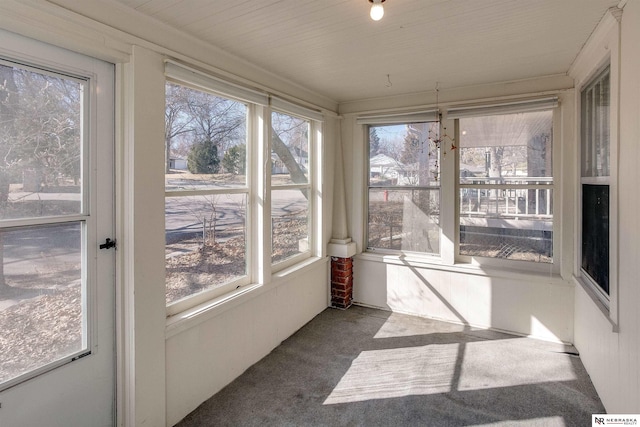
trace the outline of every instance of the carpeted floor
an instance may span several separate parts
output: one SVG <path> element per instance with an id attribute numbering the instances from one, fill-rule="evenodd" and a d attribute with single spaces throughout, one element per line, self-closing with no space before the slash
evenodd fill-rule
<path id="1" fill-rule="evenodd" d="M 327 309 L 238 378 L 186 417 L 176 426 L 414 426 L 590 426 L 592 413 L 603 413 L 604 409 L 574 347 L 388 312 L 354 306 L 346 311 Z"/>

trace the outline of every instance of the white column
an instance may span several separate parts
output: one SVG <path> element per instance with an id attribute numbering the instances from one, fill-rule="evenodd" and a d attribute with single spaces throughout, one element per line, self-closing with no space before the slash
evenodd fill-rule
<path id="1" fill-rule="evenodd" d="M 125 426 L 136 426 L 140 425 L 165 426 L 165 328 L 166 322 L 164 250 L 165 246 L 164 205 L 164 123 L 165 89 L 164 66 L 162 56 L 134 45 L 131 63 L 125 65 L 122 90 L 123 118 L 122 173 L 121 177 L 123 201 L 120 214 L 123 222 L 124 244 L 118 246 L 122 253 L 124 289 L 122 317 L 123 331 L 122 389 L 125 393 L 123 404 L 123 421 Z"/>

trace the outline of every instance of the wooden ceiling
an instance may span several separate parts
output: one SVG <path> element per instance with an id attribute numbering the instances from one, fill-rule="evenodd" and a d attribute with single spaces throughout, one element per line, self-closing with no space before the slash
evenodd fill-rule
<path id="1" fill-rule="evenodd" d="M 366 0 L 110 0 L 123 4 L 134 14 L 144 14 L 220 48 L 236 56 L 338 102 L 343 102 L 433 90 L 438 82 L 441 89 L 564 74 L 607 9 L 617 5 L 619 0 L 388 0 L 384 2 L 385 16 L 376 23 L 369 18 L 370 3 Z"/>

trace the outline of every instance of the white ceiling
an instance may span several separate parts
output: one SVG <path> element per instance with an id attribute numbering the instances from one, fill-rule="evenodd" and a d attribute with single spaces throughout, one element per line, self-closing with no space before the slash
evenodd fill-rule
<path id="1" fill-rule="evenodd" d="M 560 74 L 565 74 L 579 51 L 607 9 L 617 5 L 619 0 L 385 0 L 385 16 L 377 23 L 368 17 L 370 3 L 366 0 L 116 0 L 120 3 L 212 44 L 245 60 L 339 102 L 434 90 L 437 83 L 442 89 Z"/>

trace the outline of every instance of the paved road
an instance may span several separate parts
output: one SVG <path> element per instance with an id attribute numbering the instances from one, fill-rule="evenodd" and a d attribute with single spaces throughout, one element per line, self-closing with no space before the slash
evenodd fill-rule
<path id="1" fill-rule="evenodd" d="M 172 197 L 166 199 L 166 238 L 169 243 L 202 234 L 203 218 L 210 222 L 215 208 L 215 220 L 216 231 L 223 231 L 230 228 L 243 227 L 246 214 L 245 194 L 235 194 L 231 195 Z M 272 200 L 272 217 L 293 215 L 307 208 L 307 201 L 299 190 L 281 190 L 276 192 Z"/>
<path id="2" fill-rule="evenodd" d="M 80 267 L 82 262 L 81 251 L 81 227 L 79 223 L 61 225 L 21 228 L 2 232 L 2 251 L 4 263 L 4 275 L 9 285 L 18 283 L 27 284 L 32 289 L 21 293 L 14 292 L 7 295 L 0 295 L 0 312 L 24 299 L 37 297 L 53 286 L 76 282 L 81 279 Z"/>
<path id="3" fill-rule="evenodd" d="M 5 275 L 31 275 L 35 281 L 39 275 L 49 273 L 56 270 L 72 270 L 81 264 L 81 231 L 79 223 L 50 226 L 20 228 L 2 232 L 4 271 Z M 233 236 L 223 232 L 233 228 L 237 234 L 241 233 L 245 222 L 246 210 L 245 195 L 231 195 L 176 197 L 171 197 L 166 199 L 166 234 L 168 242 L 174 242 L 202 234 L 202 218 L 210 219 L 215 207 L 216 231 L 223 239 Z M 274 216 L 285 216 L 294 214 L 306 208 L 307 202 L 298 189 L 277 191 L 272 203 L 273 207 L 272 212 Z M 50 200 L 61 200 L 53 194 L 47 194 Z M 70 195 L 64 194 L 63 199 L 67 199 Z"/>

